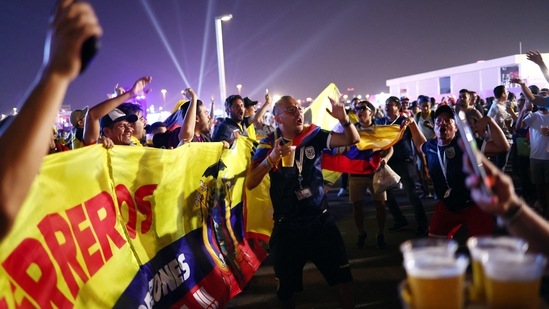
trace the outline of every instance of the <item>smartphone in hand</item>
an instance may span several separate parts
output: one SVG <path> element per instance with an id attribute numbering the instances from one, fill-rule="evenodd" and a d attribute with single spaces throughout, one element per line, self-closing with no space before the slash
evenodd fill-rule
<path id="1" fill-rule="evenodd" d="M 484 194 L 488 195 L 492 194 L 490 178 L 487 175 L 480 157 L 480 152 L 477 146 L 474 134 L 467 121 L 465 113 L 463 111 L 459 111 L 456 121 L 461 138 L 462 138 L 465 149 L 466 154 L 470 161 L 473 169 L 475 173 L 481 180 L 481 189 Z"/>
<path id="2" fill-rule="evenodd" d="M 99 41 L 96 36 L 92 36 L 85 40 L 82 46 L 81 51 L 81 68 L 80 73 L 84 72 L 87 67 L 96 54 L 99 49 Z"/>

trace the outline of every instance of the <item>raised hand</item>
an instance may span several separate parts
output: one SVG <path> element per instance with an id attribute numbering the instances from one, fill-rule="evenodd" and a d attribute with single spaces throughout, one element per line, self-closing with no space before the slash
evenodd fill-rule
<path id="1" fill-rule="evenodd" d="M 50 24 L 50 28 L 46 40 L 43 63 L 45 70 L 68 78 L 72 80 L 77 77 L 82 67 L 81 54 L 82 46 L 85 40 L 93 36 L 100 37 L 103 31 L 92 7 L 89 3 L 83 2 L 77 2 L 73 0 L 60 0 L 56 8 L 55 13 Z"/>
<path id="2" fill-rule="evenodd" d="M 544 62 L 542 57 L 539 51 L 528 51 L 526 55 L 528 60 L 529 60 L 537 64 L 538 65 L 542 65 Z"/>

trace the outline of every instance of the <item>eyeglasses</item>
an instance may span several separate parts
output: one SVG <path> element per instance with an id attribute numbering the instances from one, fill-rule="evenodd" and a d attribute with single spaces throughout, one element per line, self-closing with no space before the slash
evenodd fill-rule
<path id="1" fill-rule="evenodd" d="M 300 106 L 291 106 L 283 110 L 280 114 L 287 112 L 291 114 L 302 113 L 303 111 L 302 107 Z"/>
<path id="2" fill-rule="evenodd" d="M 357 111 L 367 111 L 365 110 L 371 111 L 371 109 L 367 106 L 359 106 L 354 108 L 356 112 Z"/>

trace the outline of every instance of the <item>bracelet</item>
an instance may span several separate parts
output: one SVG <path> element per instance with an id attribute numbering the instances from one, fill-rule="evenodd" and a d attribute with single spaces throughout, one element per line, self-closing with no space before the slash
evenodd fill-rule
<path id="1" fill-rule="evenodd" d="M 500 227 L 506 227 L 517 221 L 523 211 L 522 210 L 522 200 L 521 202 L 512 204 L 507 211 L 503 214 L 497 217 L 497 222 Z"/>
<path id="2" fill-rule="evenodd" d="M 271 169 L 275 164 L 275 161 L 274 163 L 270 157 L 270 155 L 268 155 L 267 158 L 266 157 L 268 163 Z"/>
<path id="3" fill-rule="evenodd" d="M 345 128 L 346 128 L 350 126 L 351 125 L 351 121 L 349 120 L 344 124 L 340 124 Z"/>

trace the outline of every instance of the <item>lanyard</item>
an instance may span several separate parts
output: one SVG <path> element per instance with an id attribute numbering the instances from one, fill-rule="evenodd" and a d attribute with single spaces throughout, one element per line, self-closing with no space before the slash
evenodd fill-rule
<path id="1" fill-rule="evenodd" d="M 303 160 L 304 152 L 303 148 L 300 148 L 300 153 L 299 160 L 295 160 L 295 163 L 298 170 L 298 178 L 300 189 L 303 189 L 302 183 L 303 179 L 302 173 L 303 165 Z"/>
<path id="2" fill-rule="evenodd" d="M 391 122 L 388 116 L 387 119 L 386 123 L 390 124 L 388 125 L 393 125 L 400 117 L 401 116 L 398 116 Z"/>
<path id="3" fill-rule="evenodd" d="M 449 188 L 447 177 L 447 160 L 445 152 L 441 157 L 440 149 L 438 145 L 437 146 L 437 151 L 438 161 L 444 176 L 447 185 Z"/>

